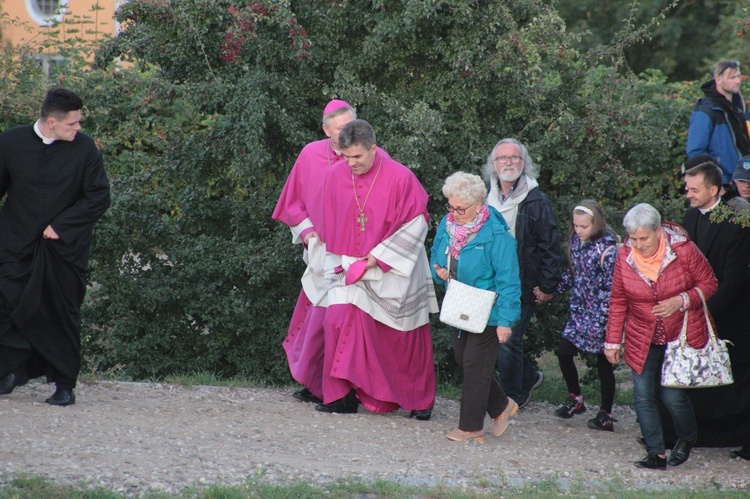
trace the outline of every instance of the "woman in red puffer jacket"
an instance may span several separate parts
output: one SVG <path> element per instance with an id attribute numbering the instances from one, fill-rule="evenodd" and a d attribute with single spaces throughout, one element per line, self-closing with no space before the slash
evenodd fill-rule
<path id="1" fill-rule="evenodd" d="M 614 364 L 618 363 L 623 342 L 625 347 L 625 362 L 633 371 L 635 409 L 648 453 L 645 458 L 635 463 L 638 467 L 664 470 L 668 465 L 677 466 L 686 461 L 697 438 L 697 426 L 690 401 L 683 389 L 660 387 L 661 368 L 664 358 L 665 343 L 677 339 L 681 331 L 685 310 L 689 311 L 687 341 L 691 347 L 702 348 L 707 342 L 708 332 L 698 288 L 702 291 L 707 300 L 715 293 L 718 283 L 710 266 L 701 252 L 689 239 L 685 230 L 677 224 L 662 221 L 658 211 L 652 206 L 644 203 L 634 206 L 627 214 L 622 222 L 629 235 L 619 252 L 615 264 L 605 345 L 605 355 Z M 657 396 L 667 408 L 674 421 L 678 439 L 667 460 L 659 412 Z"/>

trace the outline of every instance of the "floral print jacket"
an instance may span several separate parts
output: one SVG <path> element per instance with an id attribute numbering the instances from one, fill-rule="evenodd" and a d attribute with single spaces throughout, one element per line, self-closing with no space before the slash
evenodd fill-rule
<path id="1" fill-rule="evenodd" d="M 563 274 L 562 280 L 555 290 L 555 294 L 560 294 L 572 288 L 570 299 L 570 315 L 561 336 L 569 340 L 580 350 L 593 353 L 602 353 L 609 311 L 609 303 L 614 266 L 618 249 L 616 236 L 612 232 L 608 231 L 597 240 L 582 242 L 576 234 L 571 234 L 569 239 L 570 267 Z"/>

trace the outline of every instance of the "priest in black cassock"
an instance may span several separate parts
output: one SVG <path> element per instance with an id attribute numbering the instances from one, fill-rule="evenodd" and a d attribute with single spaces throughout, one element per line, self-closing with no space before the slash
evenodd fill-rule
<path id="1" fill-rule="evenodd" d="M 750 460 L 750 333 L 747 316 L 750 299 L 750 230 L 730 219 L 714 223 L 710 219 L 712 210 L 725 203 L 721 198 L 722 174 L 717 161 L 709 155 L 698 155 L 685 162 L 686 193 L 691 206 L 686 212 L 683 225 L 691 239 L 707 259 L 715 274 L 719 284 L 718 290 L 707 302 L 709 310 L 714 319 L 717 335 L 733 343 L 728 347 L 735 382 L 730 385 L 688 391 L 698 425 L 697 447 L 741 447 L 729 453 L 733 457 Z M 671 418 L 663 417 L 666 440 L 670 437 Z"/>
<path id="2" fill-rule="evenodd" d="M 32 125 L 17 127 L 0 134 L 0 197 L 6 195 L 0 214 L 0 395 L 9 393 L 32 378 L 44 375 L 56 384 L 56 391 L 46 402 L 53 405 L 65 406 L 76 403 L 74 391 L 81 362 L 80 329 L 80 309 L 86 289 L 86 277 L 93 226 L 110 205 L 110 190 L 101 155 L 93 140 L 80 132 L 82 101 L 78 94 L 63 88 L 53 88 L 47 92 L 38 121 Z"/>

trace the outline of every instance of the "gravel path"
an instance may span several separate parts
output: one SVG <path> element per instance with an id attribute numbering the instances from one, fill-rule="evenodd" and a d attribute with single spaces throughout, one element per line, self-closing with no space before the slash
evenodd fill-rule
<path id="1" fill-rule="evenodd" d="M 611 491 L 621 487 L 653 490 L 667 488 L 750 490 L 750 462 L 729 459 L 727 449 L 696 449 L 687 464 L 661 472 L 636 469 L 631 463 L 645 454 L 634 438 L 639 434 L 633 409 L 616 407 L 616 432 L 610 433 L 586 429 L 586 421 L 593 411 L 566 421 L 552 416 L 553 405 L 533 402 L 513 418 L 507 433 L 498 439 L 488 435 L 484 444 L 450 442 L 443 433 L 457 423 L 459 404 L 454 400 L 438 399 L 431 422 L 411 421 L 403 411 L 381 416 L 361 409 L 358 415 L 325 415 L 291 397 L 291 391 L 216 387 L 186 387 L 162 384 L 103 382 L 94 384 L 78 384 L 76 405 L 65 408 L 50 407 L 43 400 L 53 392 L 53 386 L 34 382 L 0 398 L 0 483 L 22 473 L 46 477 L 57 482 L 101 486 L 130 496 L 151 491 L 175 492 L 189 486 L 219 483 L 239 486 L 250 479 L 263 483 L 297 482 L 324 483 L 347 477 L 393 480 L 406 485 L 432 485 L 492 487 L 506 485 L 519 487 L 541 481 L 554 481 L 563 489 Z"/>

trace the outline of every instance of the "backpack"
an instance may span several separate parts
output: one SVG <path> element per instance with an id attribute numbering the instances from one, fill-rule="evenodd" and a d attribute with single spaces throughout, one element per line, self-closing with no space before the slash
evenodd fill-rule
<path id="1" fill-rule="evenodd" d="M 605 257 L 612 249 L 619 250 L 619 249 L 622 245 L 622 243 L 618 242 L 616 243 L 611 245 L 604 249 L 605 250 L 601 253 L 600 260 L 600 268 L 604 269 L 603 268 L 603 262 Z"/>

